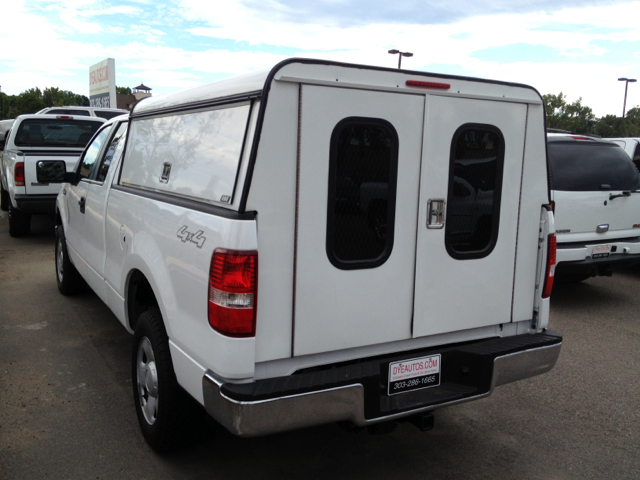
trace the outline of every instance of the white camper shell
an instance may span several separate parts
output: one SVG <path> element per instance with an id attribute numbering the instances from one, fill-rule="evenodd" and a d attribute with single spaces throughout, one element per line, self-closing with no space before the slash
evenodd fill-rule
<path id="1" fill-rule="evenodd" d="M 533 88 L 516 84 L 292 58 L 266 72 L 233 78 L 174 94 L 144 99 L 133 108 L 123 149 L 121 143 L 128 121 L 122 117 L 107 124 L 108 173 L 99 180 L 97 167 L 66 185 L 59 196 L 58 277 L 61 282 L 66 250 L 74 267 L 132 333 L 147 327 L 150 308 L 164 327 L 177 382 L 227 429 L 240 436 L 254 436 L 335 421 L 349 421 L 362 427 L 403 417 L 419 417 L 443 406 L 488 396 L 496 386 L 546 372 L 553 368 L 560 350 L 561 336 L 548 330 L 550 286 L 554 276 L 553 215 L 550 211 L 542 97 Z M 162 415 L 162 398 L 152 382 L 162 382 L 149 353 L 144 330 L 135 337 L 133 381 L 141 427 L 155 449 L 165 445 L 151 433 Z M 109 149 L 109 139 L 118 135 L 119 147 Z"/>

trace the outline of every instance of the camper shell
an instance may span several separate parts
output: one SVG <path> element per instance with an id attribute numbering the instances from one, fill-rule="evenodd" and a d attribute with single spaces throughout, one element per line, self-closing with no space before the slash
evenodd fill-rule
<path id="1" fill-rule="evenodd" d="M 58 195 L 59 221 L 73 264 L 129 331 L 135 332 L 146 309 L 157 306 L 164 325 L 177 382 L 219 422 L 236 435 L 255 436 L 334 421 L 349 421 L 360 426 L 427 414 L 436 408 L 488 396 L 496 386 L 550 371 L 558 358 L 562 337 L 548 329 L 550 286 L 554 277 L 553 216 L 550 208 L 543 103 L 538 91 L 526 85 L 303 59 L 289 59 L 265 71 L 138 102 L 130 115 L 123 152 L 115 154 L 93 211 L 103 211 L 102 224 L 76 233 L 71 219 L 84 192 L 88 210 L 95 182 L 77 194 L 73 189 L 93 179 L 76 179 Z M 246 259 L 249 294 L 220 287 L 216 256 L 236 255 Z M 81 237 L 102 228 L 103 238 L 93 243 Z M 239 314 L 227 326 L 223 309 Z"/>

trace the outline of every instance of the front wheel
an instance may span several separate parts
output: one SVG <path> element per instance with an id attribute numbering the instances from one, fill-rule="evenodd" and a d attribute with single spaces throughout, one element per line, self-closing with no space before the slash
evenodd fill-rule
<path id="1" fill-rule="evenodd" d="M 60 224 L 56 229 L 55 261 L 57 285 L 60 292 L 66 296 L 77 294 L 84 290 L 85 284 L 84 280 L 79 273 L 69 258 L 63 228 Z"/>

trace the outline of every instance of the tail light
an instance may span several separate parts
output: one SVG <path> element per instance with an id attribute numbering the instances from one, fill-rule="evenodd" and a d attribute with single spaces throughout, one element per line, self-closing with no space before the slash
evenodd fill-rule
<path id="1" fill-rule="evenodd" d="M 255 336 L 257 288 L 257 251 L 235 251 L 223 249 L 216 249 L 211 260 L 209 283 L 208 317 L 211 327 L 222 334 L 235 337 L 248 337 Z"/>
<path id="2" fill-rule="evenodd" d="M 25 162 L 18 162 L 15 164 L 14 171 L 14 178 L 15 186 L 25 186 L 24 163 Z"/>
<path id="3" fill-rule="evenodd" d="M 544 287 L 543 291 L 542 298 L 548 298 L 550 295 L 552 290 L 555 272 L 556 262 L 556 255 L 557 243 L 555 234 L 550 234 L 548 237 L 548 252 L 546 272 Z"/>

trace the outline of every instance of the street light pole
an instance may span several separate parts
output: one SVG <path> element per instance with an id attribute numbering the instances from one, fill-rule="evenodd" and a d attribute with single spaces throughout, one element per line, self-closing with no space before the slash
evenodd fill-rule
<path id="1" fill-rule="evenodd" d="M 414 53 L 408 52 L 402 52 L 396 49 L 388 50 L 389 55 L 390 54 L 399 54 L 398 65 L 398 69 L 401 69 L 401 59 L 403 56 L 406 57 L 412 57 Z"/>
<path id="2" fill-rule="evenodd" d="M 629 83 L 633 83 L 637 81 L 636 79 L 631 79 L 624 77 L 618 79 L 618 81 L 625 81 L 625 91 L 623 107 L 622 122 L 622 136 L 626 135 L 625 134 L 625 119 L 626 105 L 627 93 L 628 85 Z"/>

